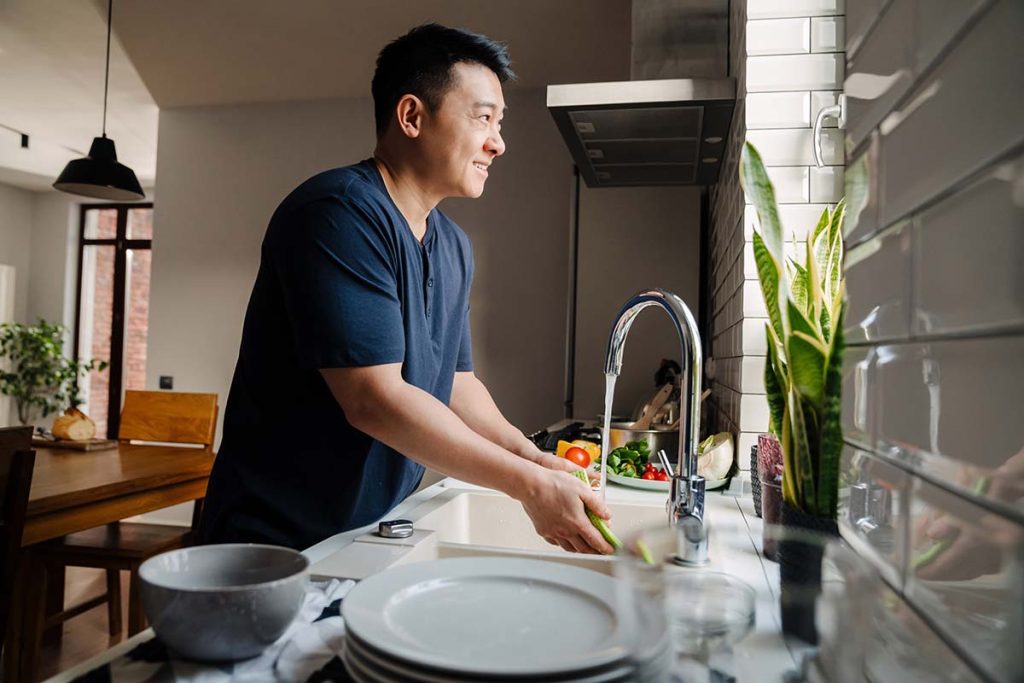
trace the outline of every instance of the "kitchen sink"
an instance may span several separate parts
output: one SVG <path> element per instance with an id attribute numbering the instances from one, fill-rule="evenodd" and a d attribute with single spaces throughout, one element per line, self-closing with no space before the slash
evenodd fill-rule
<path id="1" fill-rule="evenodd" d="M 474 556 L 498 556 L 540 559 L 576 565 L 611 575 L 613 571 L 612 557 L 568 552 L 549 544 L 537 535 L 532 523 L 519 502 L 501 493 L 452 489 L 443 492 L 410 511 L 405 517 L 412 521 L 416 530 L 412 537 L 404 539 L 387 539 L 371 534 L 360 535 L 354 542 L 312 567 L 312 574 L 360 579 L 392 566 L 431 559 Z M 610 501 L 611 527 L 621 539 L 637 529 L 666 523 L 665 504 L 643 504 Z"/>

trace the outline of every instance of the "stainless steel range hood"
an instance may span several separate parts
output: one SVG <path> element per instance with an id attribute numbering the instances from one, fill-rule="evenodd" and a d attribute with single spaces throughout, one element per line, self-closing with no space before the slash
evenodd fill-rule
<path id="1" fill-rule="evenodd" d="M 588 187 L 676 185 L 708 185 L 717 181 L 735 105 L 736 82 L 728 76 L 728 32 L 729 0 L 634 0 L 632 12 L 632 60 L 630 81 L 552 85 L 547 88 L 547 105 Z"/>

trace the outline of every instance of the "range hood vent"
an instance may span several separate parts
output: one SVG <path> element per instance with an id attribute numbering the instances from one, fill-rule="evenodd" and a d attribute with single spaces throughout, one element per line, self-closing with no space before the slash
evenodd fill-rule
<path id="1" fill-rule="evenodd" d="M 633 0 L 633 74 L 670 74 L 677 77 L 616 82 L 552 85 L 547 88 L 547 105 L 588 187 L 678 185 L 708 185 L 717 181 L 735 105 L 735 81 L 727 77 L 728 0 L 682 3 L 663 0 Z"/>

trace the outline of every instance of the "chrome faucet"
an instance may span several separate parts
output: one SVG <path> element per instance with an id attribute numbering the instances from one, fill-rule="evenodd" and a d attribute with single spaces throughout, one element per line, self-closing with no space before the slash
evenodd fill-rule
<path id="1" fill-rule="evenodd" d="M 658 306 L 668 313 L 679 335 L 683 368 L 688 384 L 680 389 L 686 400 L 679 421 L 679 449 L 676 471 L 672 473 L 670 495 L 667 505 L 669 524 L 677 528 L 679 541 L 675 562 L 688 565 L 700 565 L 707 562 L 707 533 L 704 520 L 705 479 L 697 473 L 703 360 L 700 336 L 693 316 L 686 304 L 679 296 L 662 289 L 652 289 L 639 292 L 628 300 L 616 317 L 609 340 L 605 368 L 606 375 L 618 376 L 621 371 L 624 346 L 631 325 L 641 310 L 651 306 Z"/>

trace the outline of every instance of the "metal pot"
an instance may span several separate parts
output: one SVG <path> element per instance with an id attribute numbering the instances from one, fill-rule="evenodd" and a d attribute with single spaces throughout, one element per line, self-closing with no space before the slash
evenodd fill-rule
<path id="1" fill-rule="evenodd" d="M 676 463 L 678 459 L 679 439 L 679 430 L 634 430 L 629 428 L 631 423 L 625 422 L 612 422 L 610 426 L 609 441 L 609 452 L 615 448 L 625 445 L 629 441 L 643 440 L 647 442 L 653 456 L 660 448 L 665 450 L 671 463 Z"/>

